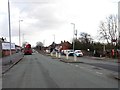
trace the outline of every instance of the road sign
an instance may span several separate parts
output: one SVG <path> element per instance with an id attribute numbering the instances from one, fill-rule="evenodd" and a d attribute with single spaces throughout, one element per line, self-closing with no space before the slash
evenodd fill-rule
<path id="1" fill-rule="evenodd" d="M 10 43 L 8 42 L 4 42 L 6 43 L 2 43 L 2 49 L 5 50 L 10 50 Z M 11 49 L 15 49 L 15 43 L 11 43 Z"/>

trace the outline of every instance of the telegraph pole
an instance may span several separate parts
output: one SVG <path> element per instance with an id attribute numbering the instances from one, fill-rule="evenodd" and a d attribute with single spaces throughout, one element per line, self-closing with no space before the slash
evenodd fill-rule
<path id="1" fill-rule="evenodd" d="M 21 35 L 20 26 L 20 22 L 24 21 L 23 20 L 19 20 L 19 46 L 21 46 Z"/>
<path id="2" fill-rule="evenodd" d="M 118 3 L 118 31 L 119 35 L 118 40 L 118 44 L 120 44 L 120 0 Z"/>
<path id="3" fill-rule="evenodd" d="M 118 3 L 118 45 L 120 48 L 120 0 Z M 118 51 L 118 63 L 120 63 L 120 51 Z"/>

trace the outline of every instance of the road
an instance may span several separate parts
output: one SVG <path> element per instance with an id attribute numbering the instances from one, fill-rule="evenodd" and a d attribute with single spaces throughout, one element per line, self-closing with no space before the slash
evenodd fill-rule
<path id="1" fill-rule="evenodd" d="M 0 58 L 0 90 L 2 89 L 2 58 Z"/>
<path id="2" fill-rule="evenodd" d="M 106 59 L 102 60 L 100 60 L 93 58 L 95 59 L 88 57 L 77 57 L 77 61 L 78 60 L 84 63 L 85 64 L 86 64 L 98 67 L 109 70 L 116 72 L 120 72 L 120 63 L 117 63 L 117 60 L 111 59 L 113 60 L 104 60 Z M 69 59 L 74 60 L 74 58 L 73 57 L 69 57 Z M 61 56 L 64 58 L 65 58 L 65 56 Z M 79 64 L 78 63 L 78 65 L 79 65 Z"/>
<path id="3" fill-rule="evenodd" d="M 81 66 L 68 63 L 61 62 L 57 59 L 53 59 L 50 57 L 44 56 L 38 53 L 34 53 L 33 55 L 27 55 L 16 65 L 9 71 L 3 75 L 3 88 L 118 88 L 118 80 L 108 76 L 113 72 L 105 70 L 101 70 L 101 73 L 99 70 L 93 69 L 94 68 L 90 65 L 84 64 L 81 63 Z"/>

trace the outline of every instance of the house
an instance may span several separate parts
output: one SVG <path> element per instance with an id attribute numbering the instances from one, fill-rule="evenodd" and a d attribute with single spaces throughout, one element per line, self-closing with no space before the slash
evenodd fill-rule
<path id="1" fill-rule="evenodd" d="M 54 42 L 49 46 L 48 45 L 48 49 L 50 50 L 50 52 L 54 50 L 59 51 L 64 50 L 71 49 L 72 45 L 70 42 L 63 40 L 65 41 L 61 41 L 61 43 L 57 44 Z"/>
<path id="2" fill-rule="evenodd" d="M 64 43 L 62 40 L 60 44 L 62 46 L 62 50 L 72 49 L 70 48 L 72 48 L 72 44 L 69 42 L 64 40 Z"/>

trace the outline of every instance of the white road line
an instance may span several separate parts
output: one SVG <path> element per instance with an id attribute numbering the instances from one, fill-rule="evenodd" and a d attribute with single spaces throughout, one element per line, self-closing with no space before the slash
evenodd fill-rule
<path id="1" fill-rule="evenodd" d="M 84 67 L 79 67 L 82 68 L 86 68 Z"/>
<path id="2" fill-rule="evenodd" d="M 104 73 L 96 72 L 98 74 L 102 74 Z"/>
<path id="3" fill-rule="evenodd" d="M 89 69 L 88 69 L 90 71 L 94 71 Z"/>
<path id="4" fill-rule="evenodd" d="M 100 68 L 98 69 L 102 69 L 104 68 Z"/>
<path id="5" fill-rule="evenodd" d="M 74 65 L 77 67 L 78 67 L 78 65 Z"/>

